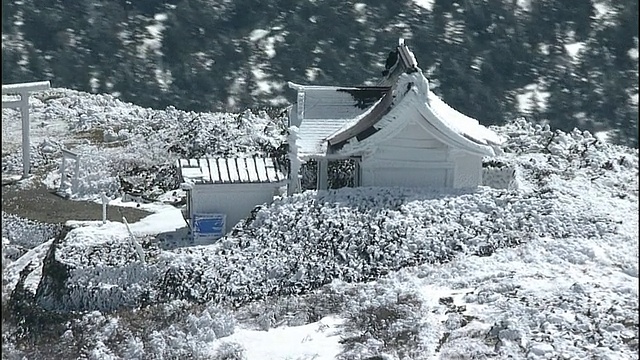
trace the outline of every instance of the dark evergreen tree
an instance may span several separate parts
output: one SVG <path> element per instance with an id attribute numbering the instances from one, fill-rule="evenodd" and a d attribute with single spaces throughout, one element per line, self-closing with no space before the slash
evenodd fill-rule
<path id="1" fill-rule="evenodd" d="M 638 2 L 602 0 L 597 5 L 608 11 L 600 15 L 591 1 L 538 0 L 523 8 L 517 0 L 435 0 L 430 11 L 418 6 L 411 0 L 393 2 L 378 0 L 365 2 L 329 0 L 303 2 L 242 0 L 221 2 L 204 0 L 122 1 L 91 0 L 78 2 L 24 0 L 20 2 L 3 2 L 3 83 L 51 79 L 54 85 L 86 91 L 117 94 L 124 100 L 156 108 L 172 105 L 180 109 L 200 111 L 231 111 L 282 104 L 284 98 L 294 102 L 294 92 L 287 89 L 286 82 L 348 85 L 375 84 L 380 80 L 385 60 L 402 36 L 415 53 L 421 67 L 432 81 L 434 91 L 452 106 L 486 124 L 498 124 L 523 114 L 536 121 L 548 121 L 553 127 L 568 130 L 575 126 L 592 131 L 608 131 L 616 142 L 637 146 L 638 46 Z M 537 104 L 526 114 L 521 111 L 516 100 L 532 83 L 549 93 L 545 106 Z M 152 35 L 149 29 L 154 26 L 162 29 L 160 49 L 149 48 Z M 566 46 L 582 46 L 577 58 L 569 54 Z"/>

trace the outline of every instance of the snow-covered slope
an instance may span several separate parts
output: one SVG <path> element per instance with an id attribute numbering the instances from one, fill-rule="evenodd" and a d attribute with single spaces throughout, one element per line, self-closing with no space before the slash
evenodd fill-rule
<path id="1" fill-rule="evenodd" d="M 621 207 L 614 203 L 618 197 L 635 198 L 632 171 L 624 171 L 637 167 L 637 158 L 628 150 L 599 144 L 591 137 L 579 133 L 555 135 L 541 128 L 527 137 L 549 138 L 548 153 L 520 154 L 503 158 L 520 169 L 518 190 L 502 190 L 483 188 L 471 193 L 385 188 L 359 188 L 317 193 L 311 192 L 279 199 L 256 213 L 254 219 L 240 225 L 217 245 L 162 251 L 151 238 L 145 241 L 149 253 L 147 264 L 138 263 L 124 225 L 116 223 L 108 226 L 75 228 L 61 241 L 54 243 L 55 255 L 45 265 L 45 278 L 36 300 L 45 308 L 63 310 L 111 310 L 121 306 L 178 299 L 242 303 L 276 294 L 297 293 L 318 287 L 335 279 L 350 281 L 369 280 L 406 266 L 449 261 L 461 255 L 489 256 L 498 248 L 514 246 L 539 238 L 558 239 L 584 238 L 596 239 L 617 234 L 619 225 L 626 219 L 609 210 Z M 56 280 L 61 265 L 68 270 L 66 284 L 50 283 L 46 270 L 49 265 L 56 269 Z M 603 211 L 595 212 L 594 203 L 607 204 L 598 198 L 605 195 L 611 204 Z M 613 149 L 604 154 L 598 147 Z"/>
<path id="2" fill-rule="evenodd" d="M 154 233 L 168 231 L 169 212 L 156 214 L 163 219 L 132 225 L 132 230 L 144 247 L 146 263 L 140 262 L 123 224 L 79 227 L 54 242 L 45 255 L 39 247 L 3 270 L 14 279 L 4 291 L 17 289 L 10 302 L 20 309 L 87 310 L 76 314 L 45 312 L 39 322 L 55 314 L 65 319 L 36 337 L 44 344 L 18 350 L 26 325 L 8 324 L 2 349 L 18 357 L 166 358 L 225 358 L 335 358 L 363 359 L 375 356 L 416 359 L 493 358 L 638 358 L 638 150 L 601 143 L 589 134 L 577 131 L 567 134 L 520 121 L 493 130 L 509 139 L 499 160 L 516 168 L 517 188 L 505 190 L 482 187 L 472 193 L 373 188 L 345 189 L 318 193 L 310 191 L 274 202 L 263 208 L 215 246 L 164 248 Z M 288 337 L 289 341 L 309 341 L 310 347 L 285 342 L 287 331 L 308 333 L 306 338 Z M 281 346 L 265 347 L 266 341 L 282 341 Z M 154 223 L 165 226 L 154 230 Z"/>

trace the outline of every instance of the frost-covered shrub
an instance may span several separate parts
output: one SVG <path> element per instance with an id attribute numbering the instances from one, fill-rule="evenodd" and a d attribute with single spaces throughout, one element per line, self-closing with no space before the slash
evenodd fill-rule
<path id="1" fill-rule="evenodd" d="M 386 293 L 384 297 L 364 298 L 362 307 L 351 310 L 345 324 L 345 334 L 341 341 L 344 347 L 343 351 L 340 355 L 340 359 L 360 359 L 387 354 L 393 354 L 398 358 L 414 358 L 423 353 L 420 333 L 425 325 L 422 321 L 422 300 L 412 293 L 402 293 L 393 297 Z"/>
<path id="2" fill-rule="evenodd" d="M 8 241 L 7 245 L 18 246 L 25 249 L 31 249 L 59 235 L 62 230 L 62 225 L 58 224 L 49 224 L 43 223 L 33 220 L 21 218 L 19 216 L 7 213 L 2 211 L 2 238 Z"/>
<path id="3" fill-rule="evenodd" d="M 175 189 L 176 184 L 163 177 L 152 176 L 158 169 L 173 166 L 178 158 L 261 155 L 284 157 L 281 150 L 286 136 L 284 120 L 270 117 L 265 111 L 246 111 L 239 114 L 186 112 L 170 107 L 164 110 L 148 109 L 123 102 L 109 95 L 97 95 L 63 89 L 52 89 L 32 95 L 30 114 L 33 120 L 66 128 L 53 134 L 58 136 L 53 143 L 48 139 L 39 140 L 43 135 L 36 131 L 32 132 L 32 166 L 35 171 L 57 171 L 61 157 L 60 148 L 63 143 L 80 156 L 83 163 L 83 173 L 77 198 L 90 199 L 97 197 L 103 191 L 113 195 L 120 190 L 120 177 L 140 177 L 145 179 L 144 196 L 153 197 L 159 188 L 164 192 Z M 3 172 L 19 172 L 22 168 L 20 151 L 18 146 L 13 151 L 3 156 Z M 13 109 L 3 109 L 3 114 L 19 123 L 19 113 Z M 59 177 L 56 182 L 50 181 L 46 183 L 55 188 L 59 187 Z M 51 181 L 56 177 L 50 172 Z M 135 174 L 126 171 L 136 169 Z"/>
<path id="4" fill-rule="evenodd" d="M 612 214 L 593 214 L 587 198 L 564 184 L 577 178 L 584 184 L 595 183 L 599 192 L 608 191 L 614 196 L 637 196 L 637 150 L 597 143 L 583 133 L 559 134 L 552 140 L 543 127 L 534 127 L 527 123 L 514 123 L 501 130 L 514 136 L 504 145 L 514 151 L 505 153 L 505 162 L 516 166 L 518 187 L 512 190 L 481 188 L 471 192 L 452 191 L 448 192 L 397 188 L 360 188 L 304 193 L 277 199 L 270 205 L 261 207 L 248 221 L 238 224 L 219 246 L 186 248 L 159 252 L 157 264 L 142 267 L 146 281 L 127 288 L 111 305 L 160 302 L 182 299 L 199 302 L 212 300 L 224 304 L 239 305 L 277 295 L 300 294 L 320 287 L 336 279 L 352 282 L 377 279 L 390 272 L 407 266 L 448 261 L 463 254 L 489 256 L 497 249 L 517 245 L 542 237 L 565 239 L 581 236 L 597 239 L 616 232 L 616 220 Z M 101 272 L 103 263 L 119 254 L 120 250 L 106 251 L 109 246 L 98 249 L 81 249 L 87 262 L 65 259 L 72 254 L 61 248 L 58 257 L 77 269 L 79 274 L 94 271 Z M 123 288 L 132 277 L 115 275 L 133 269 L 127 266 L 108 270 L 112 276 L 125 282 L 115 284 Z M 265 312 L 260 322 L 267 328 L 284 318 L 275 310 L 273 318 Z M 299 312 L 299 320 L 316 318 L 322 309 Z M 81 295 L 90 287 L 82 284 L 83 276 L 72 289 Z M 568 197 L 577 199 L 569 210 L 564 200 Z M 576 253 L 574 262 L 584 262 L 585 256 Z M 60 306 L 73 308 L 77 303 L 59 302 Z M 86 301 L 81 306 L 101 306 L 105 305 Z M 531 152 L 530 148 L 549 149 L 541 153 Z"/>
<path id="5" fill-rule="evenodd" d="M 30 171 L 34 174 L 40 174 L 45 171 L 50 171 L 56 164 L 61 156 L 61 152 L 58 145 L 48 138 L 39 142 L 33 140 L 30 146 Z M 22 156 L 22 151 L 9 152 L 5 153 L 3 150 L 2 159 L 2 170 L 4 174 L 22 174 L 23 169 Z"/>
<path id="6" fill-rule="evenodd" d="M 515 187 L 515 173 L 516 171 L 515 166 L 511 165 L 499 160 L 494 159 L 491 159 L 483 161 L 482 176 L 482 185 L 492 187 L 498 189 L 509 189 Z"/>
<path id="7" fill-rule="evenodd" d="M 486 335 L 483 331 L 482 333 L 474 334 L 476 336 L 465 336 L 455 337 L 449 336 L 439 350 L 440 357 L 444 359 L 459 359 L 463 360 L 495 358 L 496 356 L 494 344 L 487 344 L 483 338 Z"/>
<path id="8" fill-rule="evenodd" d="M 247 304 L 239 308 L 236 312 L 236 318 L 240 321 L 253 327 L 266 331 L 274 327 L 283 325 L 292 326 L 299 326 L 318 321 L 327 315 L 334 314 L 344 309 L 345 299 L 345 294 L 337 291 L 332 292 L 330 287 L 323 287 L 321 292 L 315 291 L 295 297 L 287 296 L 273 296 Z"/>
<path id="9" fill-rule="evenodd" d="M 216 358 L 227 359 L 243 359 L 244 349 L 239 345 L 231 342 L 227 345 L 222 344 L 214 351 L 202 345 L 233 334 L 235 320 L 230 312 L 213 304 L 208 304 L 205 308 L 189 303 L 179 301 L 132 310 L 128 309 L 109 314 L 96 311 L 68 315 L 69 320 L 60 324 L 59 329 L 51 329 L 30 335 L 29 341 L 38 343 L 42 342 L 50 344 L 37 356 L 29 357 L 42 359 L 59 358 L 89 358 L 138 359 Z"/>
<path id="10" fill-rule="evenodd" d="M 154 264 L 126 264 L 134 258 L 128 245 L 118 243 L 126 240 L 125 234 L 106 243 L 103 235 L 93 241 L 92 247 L 76 248 L 64 243 L 58 249 L 58 260 L 73 268 L 74 279 L 67 288 L 75 295 L 46 303 L 64 309 L 103 309 L 136 304 L 143 300 L 152 303 L 183 299 L 197 302 L 210 301 L 238 305 L 276 295 L 299 294 L 315 289 L 336 279 L 353 282 L 377 279 L 390 272 L 407 266 L 450 261 L 461 254 L 491 256 L 497 249 L 519 245 L 540 237 L 567 238 L 586 235 L 596 239 L 616 231 L 614 221 L 605 215 L 594 216 L 588 212 L 567 212 L 563 203 L 556 200 L 566 189 L 558 187 L 534 192 L 480 188 L 473 192 L 393 188 L 349 188 L 316 193 L 310 191 L 290 197 L 278 198 L 271 205 L 260 208 L 252 221 L 242 223 L 217 246 L 190 247 L 160 252 Z M 118 297 L 109 297 L 110 303 L 96 302 L 97 298 L 86 290 L 95 287 L 84 284 L 87 272 L 109 273 L 109 291 L 118 291 Z M 122 266 L 105 270 L 108 262 L 114 260 Z M 535 165 L 530 168 L 536 172 L 542 167 Z"/>
<path id="11" fill-rule="evenodd" d="M 237 343 L 233 342 L 223 342 L 218 348 L 213 358 L 215 360 L 245 360 L 245 350 L 243 346 Z"/>
<path id="12" fill-rule="evenodd" d="M 18 349 L 13 341 L 10 341 L 10 339 L 5 339 L 3 336 L 2 347 L 2 358 L 6 360 L 22 360 L 27 358 L 24 349 Z M 4 330 L 4 323 L 3 328 Z"/>
<path id="13" fill-rule="evenodd" d="M 334 160 L 328 162 L 328 189 L 337 189 L 345 187 L 354 187 L 356 165 L 356 161 L 352 159 L 347 159 L 343 160 Z M 301 168 L 301 176 L 302 174 L 301 184 L 303 190 L 315 190 L 317 187 L 317 161 L 313 160 L 308 160 Z"/>
<path id="14" fill-rule="evenodd" d="M 136 336 L 127 337 L 124 345 L 123 358 L 128 359 L 145 359 L 145 347 L 144 343 L 140 337 Z"/>
<path id="15" fill-rule="evenodd" d="M 193 335 L 203 336 L 203 333 L 210 332 L 213 338 L 223 338 L 231 335 L 234 333 L 236 322 L 232 314 L 225 310 L 211 304 L 198 315 L 191 314 L 187 316 L 187 326 Z"/>

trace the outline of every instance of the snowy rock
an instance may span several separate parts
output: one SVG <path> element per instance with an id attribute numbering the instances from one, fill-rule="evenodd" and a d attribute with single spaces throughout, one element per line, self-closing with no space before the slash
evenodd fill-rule
<path id="1" fill-rule="evenodd" d="M 544 356 L 549 353 L 553 353 L 554 349 L 552 345 L 547 343 L 533 343 L 530 348 L 530 352 L 535 355 L 542 356 Z"/>
<path id="2" fill-rule="evenodd" d="M 498 334 L 498 338 L 501 340 L 505 341 L 510 341 L 519 342 L 523 339 L 524 335 L 520 329 L 503 329 L 505 330 L 501 330 Z"/>
<path id="3" fill-rule="evenodd" d="M 578 283 L 576 283 L 572 285 L 571 288 L 574 292 L 582 294 L 585 293 L 585 289 L 584 286 Z"/>
<path id="4" fill-rule="evenodd" d="M 128 140 L 131 136 L 131 134 L 129 130 L 125 129 L 121 129 L 117 134 L 118 140 Z"/>
<path id="5" fill-rule="evenodd" d="M 118 136 L 114 131 L 113 129 L 106 129 L 103 134 L 103 141 L 108 143 L 109 142 L 113 142 L 118 140 Z"/>
<path id="6" fill-rule="evenodd" d="M 49 154 L 53 154 L 59 151 L 60 151 L 60 146 L 50 140 L 46 140 L 41 144 L 40 145 L 40 151 L 43 153 Z"/>

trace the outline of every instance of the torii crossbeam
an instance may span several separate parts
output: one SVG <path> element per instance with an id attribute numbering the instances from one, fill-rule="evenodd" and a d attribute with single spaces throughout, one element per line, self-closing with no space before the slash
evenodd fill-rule
<path id="1" fill-rule="evenodd" d="M 23 164 L 23 171 L 22 178 L 28 178 L 30 170 L 30 136 L 29 107 L 29 97 L 31 92 L 45 90 L 50 88 L 50 81 L 41 81 L 39 82 L 22 83 L 2 85 L 2 95 L 17 95 L 21 98 L 18 100 L 5 100 L 3 97 L 2 104 L 2 108 L 19 108 L 21 112 L 22 124 L 22 142 Z"/>

